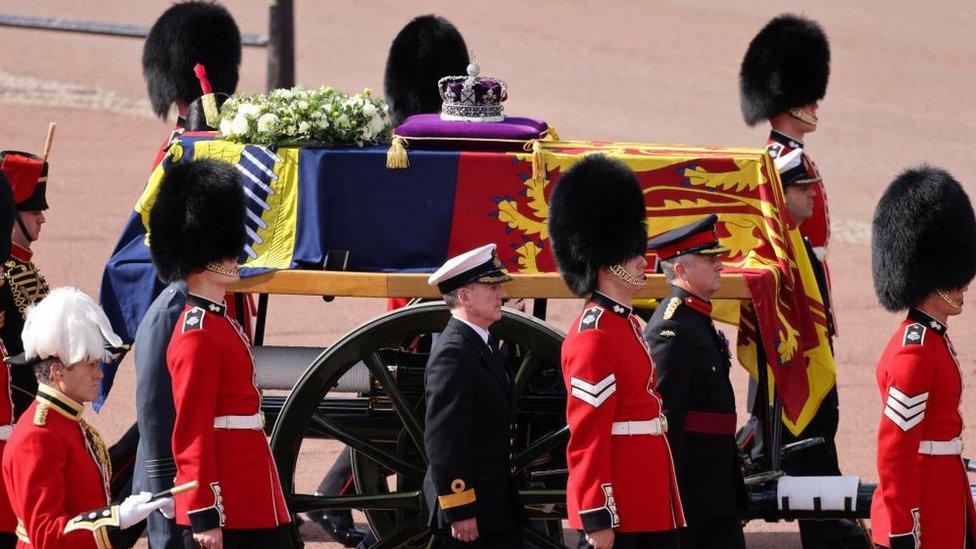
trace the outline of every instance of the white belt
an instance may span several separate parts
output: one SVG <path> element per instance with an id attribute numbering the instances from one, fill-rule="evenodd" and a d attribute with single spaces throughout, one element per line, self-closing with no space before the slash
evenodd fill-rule
<path id="1" fill-rule="evenodd" d="M 919 454 L 932 455 L 958 455 L 962 453 L 963 447 L 963 441 L 959 437 L 946 441 L 936 441 L 924 440 L 920 441 L 919 450 Z"/>
<path id="2" fill-rule="evenodd" d="M 660 418 L 656 418 L 652 420 L 640 421 L 631 421 L 613 422 L 612 427 L 611 434 L 618 436 L 643 435 L 663 435 L 667 430 L 667 423 Z"/>
<path id="3" fill-rule="evenodd" d="M 5 425 L 0 428 L 0 441 L 8 441 L 12 434 L 13 426 L 11 425 Z"/>
<path id="4" fill-rule="evenodd" d="M 214 418 L 214 428 L 220 429 L 243 430 L 260 430 L 264 428 L 265 422 L 263 411 L 255 414 L 246 416 L 219 416 Z"/>

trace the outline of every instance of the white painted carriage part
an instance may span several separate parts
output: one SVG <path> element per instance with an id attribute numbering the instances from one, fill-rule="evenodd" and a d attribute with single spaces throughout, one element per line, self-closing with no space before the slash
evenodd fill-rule
<path id="1" fill-rule="evenodd" d="M 856 511 L 858 490 L 860 483 L 859 476 L 819 476 L 801 477 L 783 476 L 778 479 L 777 490 L 777 500 L 779 511 L 813 511 L 817 509 L 817 500 L 819 500 L 819 510 L 828 511 Z"/>

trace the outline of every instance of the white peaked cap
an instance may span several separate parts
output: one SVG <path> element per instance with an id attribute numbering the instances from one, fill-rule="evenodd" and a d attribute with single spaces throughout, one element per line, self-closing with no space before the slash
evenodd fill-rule
<path id="1" fill-rule="evenodd" d="M 508 274 L 496 253 L 496 244 L 491 243 L 458 255 L 450 259 L 428 278 L 428 284 L 438 287 L 441 293 L 447 293 L 472 282 L 479 282 L 487 284 L 497 284 L 513 280 Z"/>

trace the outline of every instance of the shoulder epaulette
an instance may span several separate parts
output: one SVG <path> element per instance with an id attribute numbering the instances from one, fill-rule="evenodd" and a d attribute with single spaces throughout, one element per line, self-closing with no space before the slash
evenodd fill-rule
<path id="1" fill-rule="evenodd" d="M 185 333 L 190 330 L 200 329 L 202 328 L 205 314 L 205 310 L 200 307 L 194 307 L 186 312 L 181 330 Z"/>
<path id="2" fill-rule="evenodd" d="M 681 299 L 677 297 L 672 297 L 668 302 L 663 316 L 663 320 L 668 320 L 672 318 L 676 311 L 682 303 Z"/>
<path id="3" fill-rule="evenodd" d="M 923 344 L 927 329 L 922 323 L 915 323 L 907 326 L 905 330 L 902 344 L 903 346 L 914 345 L 919 345 Z"/>
<path id="4" fill-rule="evenodd" d="M 599 321 L 604 311 L 600 306 L 594 306 L 585 310 L 581 317 L 578 329 L 579 332 L 598 328 Z"/>

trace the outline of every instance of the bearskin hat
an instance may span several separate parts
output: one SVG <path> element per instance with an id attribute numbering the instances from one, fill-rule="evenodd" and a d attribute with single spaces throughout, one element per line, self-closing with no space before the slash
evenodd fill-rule
<path id="1" fill-rule="evenodd" d="M 203 94 L 193 68 L 198 63 L 203 64 L 214 92 L 234 94 L 238 81 L 238 69 L 241 62 L 241 36 L 235 21 L 227 9 L 218 3 L 193 0 L 176 4 L 165 11 L 153 25 L 145 41 L 142 58 L 143 72 L 154 112 L 165 121 L 170 108 L 174 102 L 180 101 L 188 104 Z"/>
<path id="2" fill-rule="evenodd" d="M 155 201 L 150 210 L 149 229 L 150 250 L 159 278 L 165 282 L 172 282 L 204 269 L 209 263 L 241 255 L 245 244 L 245 206 L 243 190 L 236 169 L 228 163 L 211 158 L 174 164 L 164 175 Z"/>
<path id="3" fill-rule="evenodd" d="M 431 14 L 415 18 L 402 29 L 395 38 L 390 48 L 385 71 L 384 88 L 393 126 L 399 125 L 408 117 L 415 114 L 440 112 L 442 103 L 438 82 L 442 77 L 466 74 L 469 58 L 468 50 L 462 36 L 454 25 L 444 18 Z"/>
<path id="4" fill-rule="evenodd" d="M 747 124 L 751 126 L 793 108 L 821 100 L 825 96 L 830 72 L 830 51 L 827 37 L 817 22 L 796 15 L 785 14 L 771 20 L 752 40 L 742 62 L 740 72 L 740 98 L 742 113 Z"/>
<path id="5" fill-rule="evenodd" d="M 976 275 L 976 219 L 970 200 L 960 184 L 947 171 L 927 166 L 905 170 L 889 186 L 882 196 L 875 210 L 872 226 L 872 263 L 875 292 L 882 306 L 891 311 L 903 310 L 917 305 L 933 291 L 954 288 L 968 284 Z"/>
<path id="6" fill-rule="evenodd" d="M 6 176 L 0 171 L 0 263 L 5 262 L 9 258 L 11 247 L 11 234 L 17 213 L 17 209 L 12 188 Z"/>
<path id="7" fill-rule="evenodd" d="M 572 292 L 579 296 L 589 295 L 595 289 L 597 272 L 602 267 L 609 267 L 646 252 L 647 232 L 645 203 L 640 185 L 634 172 L 622 162 L 602 155 L 590 155 L 581 160 L 560 177 L 551 196 L 548 223 L 553 252 L 559 271 Z"/>

